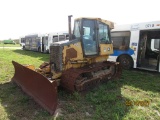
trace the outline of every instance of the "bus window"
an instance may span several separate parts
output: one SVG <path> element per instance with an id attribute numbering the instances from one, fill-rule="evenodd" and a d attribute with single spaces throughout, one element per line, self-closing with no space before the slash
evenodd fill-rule
<path id="1" fill-rule="evenodd" d="M 52 42 L 58 42 L 58 35 L 54 36 L 53 37 Z"/>
<path id="2" fill-rule="evenodd" d="M 66 39 L 69 39 L 69 35 L 66 35 Z"/>
<path id="3" fill-rule="evenodd" d="M 21 43 L 25 43 L 25 38 L 21 38 Z"/>
<path id="4" fill-rule="evenodd" d="M 65 35 L 59 35 L 59 41 L 64 41 L 65 39 Z"/>
<path id="5" fill-rule="evenodd" d="M 154 39 L 154 49 L 159 50 L 160 49 L 159 46 L 160 39 Z M 152 38 L 152 40 L 153 40 L 153 39 Z"/>
<path id="6" fill-rule="evenodd" d="M 130 37 L 130 32 L 112 32 L 111 34 L 111 38 L 113 42 L 113 49 L 121 50 L 125 50 L 129 49 Z"/>
<path id="7" fill-rule="evenodd" d="M 26 41 L 26 45 L 29 45 L 29 39 L 27 37 Z"/>
<path id="8" fill-rule="evenodd" d="M 30 38 L 32 39 L 32 44 L 35 45 L 36 43 L 36 38 L 32 37 L 34 38 Z"/>
<path id="9" fill-rule="evenodd" d="M 45 44 L 43 45 L 48 45 L 48 37 L 46 37 L 48 36 L 44 37 L 43 43 Z"/>

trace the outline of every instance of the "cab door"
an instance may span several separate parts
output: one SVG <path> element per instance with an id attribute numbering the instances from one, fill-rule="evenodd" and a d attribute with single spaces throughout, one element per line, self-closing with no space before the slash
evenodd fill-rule
<path id="1" fill-rule="evenodd" d="M 101 22 L 99 22 L 98 25 L 99 30 L 98 35 L 99 43 L 100 51 L 100 55 L 108 55 L 113 54 L 113 47 L 111 43 L 111 39 L 109 26 Z"/>
<path id="2" fill-rule="evenodd" d="M 83 32 L 82 41 L 83 51 L 85 56 L 94 56 L 98 54 L 98 44 L 96 34 L 97 34 L 96 25 L 96 21 L 94 20 L 87 19 L 83 19 L 82 24 Z"/>

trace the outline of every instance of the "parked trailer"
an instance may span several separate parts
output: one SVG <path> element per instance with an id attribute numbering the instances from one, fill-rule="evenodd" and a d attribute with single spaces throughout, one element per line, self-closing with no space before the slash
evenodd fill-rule
<path id="1" fill-rule="evenodd" d="M 122 67 L 126 69 L 135 68 L 143 69 L 152 71 L 156 71 L 160 72 L 160 21 L 154 21 L 152 22 L 138 23 L 134 24 L 122 25 L 117 25 L 111 32 L 111 38 L 113 42 L 114 53 L 111 56 L 110 54 L 109 60 L 112 61 L 117 61 L 121 63 Z"/>

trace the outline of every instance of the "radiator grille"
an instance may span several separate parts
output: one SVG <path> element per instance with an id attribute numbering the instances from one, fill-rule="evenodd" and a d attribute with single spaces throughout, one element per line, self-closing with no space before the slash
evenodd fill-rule
<path id="1" fill-rule="evenodd" d="M 63 71 L 62 70 L 62 66 L 63 68 L 62 64 L 63 56 L 62 50 L 63 52 L 63 46 L 50 46 L 50 62 L 53 63 L 54 63 L 54 67 L 57 72 Z"/>

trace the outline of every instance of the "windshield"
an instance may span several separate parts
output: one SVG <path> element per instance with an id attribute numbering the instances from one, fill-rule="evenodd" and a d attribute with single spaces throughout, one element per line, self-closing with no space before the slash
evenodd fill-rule
<path id="1" fill-rule="evenodd" d="M 95 36 L 96 36 L 95 21 L 93 20 L 84 19 L 83 22 L 83 27 L 82 25 L 83 30 L 83 34 L 82 41 L 85 55 L 94 55 L 98 54 L 97 46 L 97 42 Z"/>
<path id="2" fill-rule="evenodd" d="M 108 26 L 102 23 L 99 23 L 99 37 L 100 43 L 111 43 L 110 39 L 109 28 Z"/>

